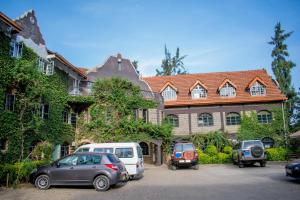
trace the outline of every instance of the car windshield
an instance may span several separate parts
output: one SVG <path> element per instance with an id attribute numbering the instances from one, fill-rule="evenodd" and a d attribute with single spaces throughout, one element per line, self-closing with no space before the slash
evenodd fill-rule
<path id="1" fill-rule="evenodd" d="M 89 148 L 80 148 L 76 151 L 79 152 L 89 152 Z"/>
<path id="2" fill-rule="evenodd" d="M 243 148 L 246 149 L 250 148 L 254 146 L 258 146 L 263 147 L 262 142 L 260 141 L 245 141 L 244 144 Z"/>

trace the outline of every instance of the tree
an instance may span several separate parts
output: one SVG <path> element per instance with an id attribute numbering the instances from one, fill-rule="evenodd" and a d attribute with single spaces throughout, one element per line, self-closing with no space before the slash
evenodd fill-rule
<path id="1" fill-rule="evenodd" d="M 288 108 L 289 116 L 289 121 L 292 121 L 292 117 L 294 112 L 295 104 L 296 99 L 297 101 L 297 96 L 295 90 L 292 86 L 291 81 L 292 83 L 291 70 L 291 69 L 295 67 L 296 65 L 292 61 L 288 60 L 289 54 L 288 52 L 286 42 L 285 44 L 286 39 L 290 37 L 293 32 L 290 32 L 286 33 L 286 32 L 282 27 L 280 23 L 277 23 L 275 27 L 275 33 L 273 37 L 271 37 L 271 41 L 268 43 L 274 46 L 271 56 L 275 59 L 272 62 L 272 69 L 278 83 L 279 83 L 279 87 L 283 93 L 287 96 L 288 100 L 287 104 Z"/>
<path id="2" fill-rule="evenodd" d="M 184 66 L 183 60 L 186 56 L 187 55 L 181 56 L 180 57 L 180 52 L 179 47 L 177 47 L 175 56 L 172 57 L 170 52 L 165 45 L 165 57 L 162 61 L 162 62 L 161 66 L 162 70 L 156 69 L 156 75 L 159 76 L 166 76 L 180 74 L 186 74 L 187 72 Z"/>

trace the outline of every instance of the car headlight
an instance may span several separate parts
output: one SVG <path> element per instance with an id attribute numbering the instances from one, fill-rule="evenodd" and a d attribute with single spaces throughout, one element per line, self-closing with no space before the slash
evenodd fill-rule
<path id="1" fill-rule="evenodd" d="M 300 167 L 296 166 L 295 165 L 294 170 L 299 170 L 300 168 Z"/>

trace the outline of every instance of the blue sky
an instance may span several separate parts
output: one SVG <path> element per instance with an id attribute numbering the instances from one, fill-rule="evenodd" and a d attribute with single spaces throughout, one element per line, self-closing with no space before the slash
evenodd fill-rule
<path id="1" fill-rule="evenodd" d="M 140 69 L 143 75 L 155 75 L 155 69 L 159 67 L 164 54 L 164 44 L 174 53 L 177 46 L 180 47 L 182 55 L 187 55 L 184 62 L 190 73 L 200 73 L 205 72 L 242 70 L 264 68 L 271 72 L 271 53 L 272 47 L 267 43 L 273 34 L 275 23 L 280 21 L 285 29 L 294 33 L 287 41 L 290 54 L 290 59 L 298 65 L 293 71 L 293 83 L 296 88 L 300 87 L 300 1 L 276 0 L 243 0 L 177 1 L 173 0 L 165 1 L 111 0 L 107 1 L 101 0 L 63 0 L 39 1 L 1 0 L 0 10 L 10 17 L 15 18 L 31 8 L 35 10 L 40 28 L 49 49 L 59 52 L 75 65 L 90 68 L 102 63 L 111 55 L 116 55 L 119 51 L 126 58 L 138 60 Z"/>

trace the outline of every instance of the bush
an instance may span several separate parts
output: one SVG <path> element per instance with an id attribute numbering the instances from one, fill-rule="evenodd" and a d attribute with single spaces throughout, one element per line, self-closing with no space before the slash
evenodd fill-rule
<path id="1" fill-rule="evenodd" d="M 8 180 L 9 184 L 13 184 L 15 185 L 21 182 L 28 182 L 29 180 L 29 176 L 30 174 L 34 169 L 46 164 L 48 164 L 51 162 L 47 160 L 34 161 L 28 160 L 26 161 L 18 162 L 14 164 L 6 164 L 0 165 L 0 185 L 6 184 L 7 176 L 8 174 L 9 176 Z"/>
<path id="2" fill-rule="evenodd" d="M 225 153 L 219 153 L 217 154 L 218 162 L 219 163 L 227 163 L 231 162 L 231 155 L 230 157 L 231 153 L 230 155 Z"/>
<path id="3" fill-rule="evenodd" d="M 210 155 L 208 153 L 204 153 L 204 152 L 200 150 L 198 151 L 199 159 L 199 163 L 202 164 L 221 164 L 230 162 L 231 155 L 224 153 L 215 153 L 215 151 L 213 150 L 211 151 L 216 154 Z M 213 147 L 210 147 L 210 149 L 214 149 Z"/>
<path id="4" fill-rule="evenodd" d="M 278 148 L 272 148 L 266 149 L 267 157 L 268 160 L 273 161 L 282 161 L 286 160 L 287 152 L 288 151 L 284 148 L 280 147 Z"/>
<path id="5" fill-rule="evenodd" d="M 216 156 L 218 153 L 217 147 L 213 145 L 208 145 L 205 150 L 205 154 L 206 153 L 210 156 Z"/>
<path id="6" fill-rule="evenodd" d="M 227 154 L 232 155 L 232 150 L 233 150 L 231 146 L 226 146 L 223 148 L 223 152 Z"/>
<path id="7" fill-rule="evenodd" d="M 38 143 L 32 152 L 32 157 L 36 159 L 37 160 L 42 160 L 40 159 L 44 160 L 42 159 L 50 160 L 51 158 L 52 153 L 54 149 L 54 148 L 53 144 L 50 143 L 46 141 Z"/>

